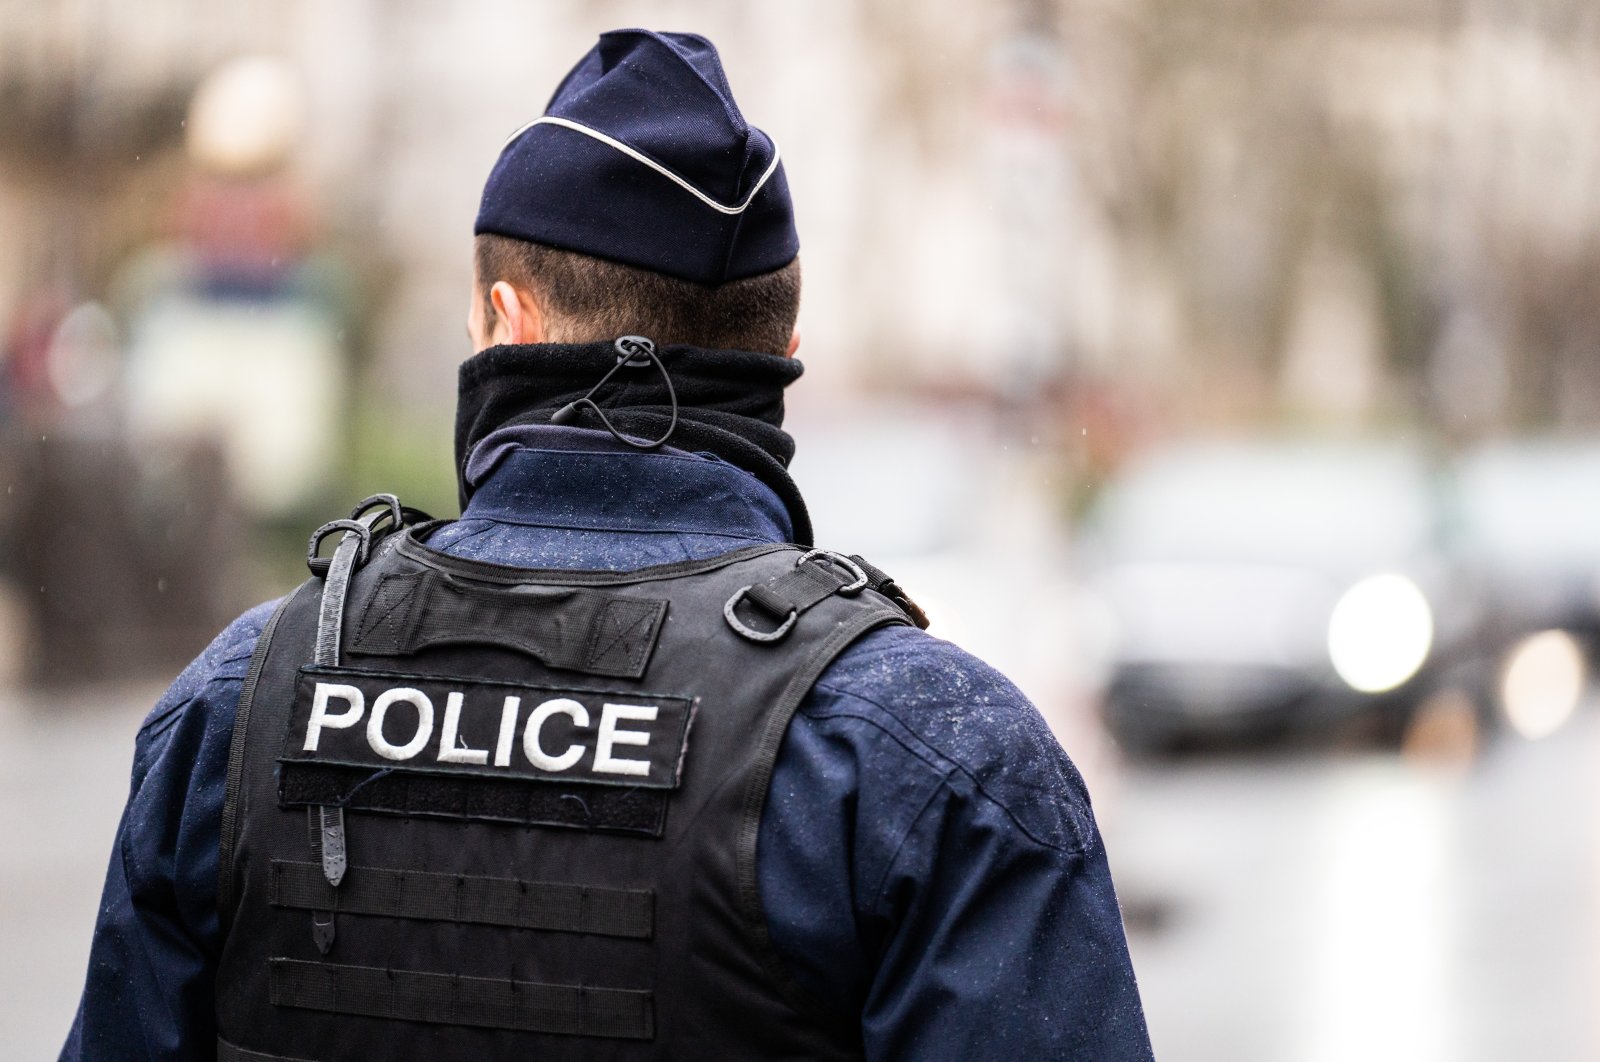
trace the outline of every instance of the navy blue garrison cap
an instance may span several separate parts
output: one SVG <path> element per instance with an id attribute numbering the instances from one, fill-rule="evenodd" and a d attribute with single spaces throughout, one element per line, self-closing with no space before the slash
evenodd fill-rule
<path id="1" fill-rule="evenodd" d="M 629 29 L 606 32 L 558 86 L 543 115 L 511 135 L 487 180 L 474 233 L 493 233 L 591 255 L 711 286 L 772 271 L 795 259 L 799 246 L 787 184 L 775 142 L 746 122 L 734 100 L 714 45 L 698 35 Z"/>

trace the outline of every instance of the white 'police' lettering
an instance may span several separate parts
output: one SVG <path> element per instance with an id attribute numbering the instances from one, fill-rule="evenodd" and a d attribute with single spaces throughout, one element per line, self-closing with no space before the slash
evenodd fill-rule
<path id="1" fill-rule="evenodd" d="M 602 715 L 597 737 L 594 770 L 598 772 L 634 776 L 648 776 L 651 762 L 644 760 L 616 758 L 612 755 L 613 745 L 646 746 L 652 736 L 646 731 L 616 729 L 618 720 L 647 722 L 656 720 L 658 709 L 653 705 L 646 706 L 605 703 L 602 708 Z"/>
<path id="2" fill-rule="evenodd" d="M 499 767 L 510 766 L 512 745 L 514 739 L 516 718 L 520 708 L 521 698 L 516 696 L 508 696 L 504 699 L 494 762 L 494 766 Z"/>
<path id="3" fill-rule="evenodd" d="M 359 721 L 365 710 L 364 696 L 359 688 L 350 685 L 318 682 L 306 731 L 304 750 L 314 752 L 318 750 L 320 735 L 323 728 L 349 728 Z M 328 703 L 333 698 L 343 699 L 349 707 L 337 715 L 329 715 L 327 711 Z"/>
<path id="4" fill-rule="evenodd" d="M 434 712 L 431 700 L 420 691 L 406 686 L 385 691 L 373 703 L 366 731 L 369 746 L 383 758 L 399 761 L 409 760 L 424 748 L 433 734 Z M 408 703 L 416 707 L 418 714 L 417 731 L 406 744 L 397 746 L 387 740 L 383 732 L 383 724 L 389 707 L 396 702 Z"/>
<path id="5" fill-rule="evenodd" d="M 614 692 L 402 675 L 378 675 L 340 669 L 306 668 L 285 745 L 285 758 L 388 767 L 402 764 L 412 769 L 532 778 L 559 776 L 618 785 L 675 788 L 693 706 L 686 698 L 660 695 L 655 703 L 625 703 L 631 696 Z"/>
<path id="6" fill-rule="evenodd" d="M 486 764 L 488 751 L 470 748 L 463 740 L 457 745 L 461 711 L 465 695 L 460 692 L 453 691 L 448 694 L 438 756 L 439 761 L 445 763 Z"/>
<path id="7" fill-rule="evenodd" d="M 559 755 L 553 756 L 546 753 L 540 743 L 540 731 L 550 716 L 559 713 L 569 716 L 577 727 L 586 728 L 590 721 L 589 713 L 583 705 L 569 698 L 559 698 L 544 702 L 531 712 L 524 731 L 523 744 L 525 754 L 531 763 L 545 771 L 560 772 L 568 770 L 580 760 L 585 749 L 575 742 Z"/>

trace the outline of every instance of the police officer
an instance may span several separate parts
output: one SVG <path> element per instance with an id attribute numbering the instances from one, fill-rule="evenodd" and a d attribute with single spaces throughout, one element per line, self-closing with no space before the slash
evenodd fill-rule
<path id="1" fill-rule="evenodd" d="M 812 549 L 805 506 L 785 471 L 793 445 L 781 429 L 783 388 L 797 377 L 798 243 L 777 144 L 740 115 L 712 44 L 697 35 L 607 32 L 561 83 L 544 113 L 508 140 L 482 194 L 468 327 L 477 354 L 461 366 L 456 456 L 464 509 L 459 521 L 431 521 L 381 496 L 318 531 L 306 585 L 239 618 L 177 679 L 138 732 L 130 796 L 110 863 L 84 994 L 62 1058 L 113 1059 L 1144 1059 L 1151 1053 L 1103 847 L 1079 776 L 1032 707 L 999 673 L 918 629 L 915 605 L 863 559 Z"/>

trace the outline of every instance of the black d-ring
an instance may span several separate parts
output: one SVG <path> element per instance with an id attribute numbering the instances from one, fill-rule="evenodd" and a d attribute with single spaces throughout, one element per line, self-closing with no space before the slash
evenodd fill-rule
<path id="1" fill-rule="evenodd" d="M 807 562 L 820 557 L 832 562 L 847 571 L 854 577 L 853 581 L 841 587 L 835 592 L 844 596 L 852 596 L 858 593 L 868 585 L 869 579 L 863 568 L 848 557 L 827 549 L 814 548 L 801 555 L 796 561 L 795 568 Z"/>
<path id="2" fill-rule="evenodd" d="M 788 634 L 798 619 L 798 609 L 791 608 L 781 625 L 769 632 L 758 631 L 748 626 L 738 618 L 735 611 L 737 606 L 751 589 L 752 585 L 746 585 L 737 590 L 726 602 L 724 608 L 725 619 L 736 633 L 750 641 L 761 643 L 769 643 L 779 641 Z"/>
<path id="3" fill-rule="evenodd" d="M 328 522 L 317 529 L 310 537 L 307 554 L 307 564 L 312 574 L 325 579 L 332 559 L 319 557 L 318 553 L 323 542 L 329 535 L 341 530 L 356 534 L 359 538 L 358 563 L 364 563 L 367 558 L 371 540 L 371 531 L 366 525 L 355 519 L 343 519 Z"/>
<path id="4" fill-rule="evenodd" d="M 376 527 L 384 515 L 388 516 L 394 530 L 404 525 L 404 508 L 396 495 L 389 493 L 378 493 L 367 498 L 355 506 L 350 515 L 350 520 L 359 520 L 373 508 L 380 505 L 388 511 L 370 522 L 370 526 Z"/>

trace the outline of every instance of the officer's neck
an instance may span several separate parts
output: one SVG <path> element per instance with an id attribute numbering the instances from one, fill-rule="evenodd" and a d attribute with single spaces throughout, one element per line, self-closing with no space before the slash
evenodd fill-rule
<path id="1" fill-rule="evenodd" d="M 799 361 L 771 354 L 668 346 L 657 351 L 673 383 L 679 409 L 678 424 L 665 444 L 685 452 L 711 454 L 755 476 L 783 502 L 798 543 L 811 544 L 810 523 L 803 500 L 786 470 L 795 445 L 782 429 L 784 388 L 804 371 Z M 476 489 L 468 474 L 476 448 L 498 429 L 520 425 L 548 425 L 555 411 L 585 394 L 617 362 L 614 346 L 609 343 L 501 345 L 483 351 L 461 365 L 456 430 L 456 455 L 463 507 Z M 671 423 L 671 403 L 665 383 L 655 371 L 625 369 L 594 397 L 618 429 L 635 437 L 658 438 Z M 575 427 L 598 427 L 582 420 Z"/>

